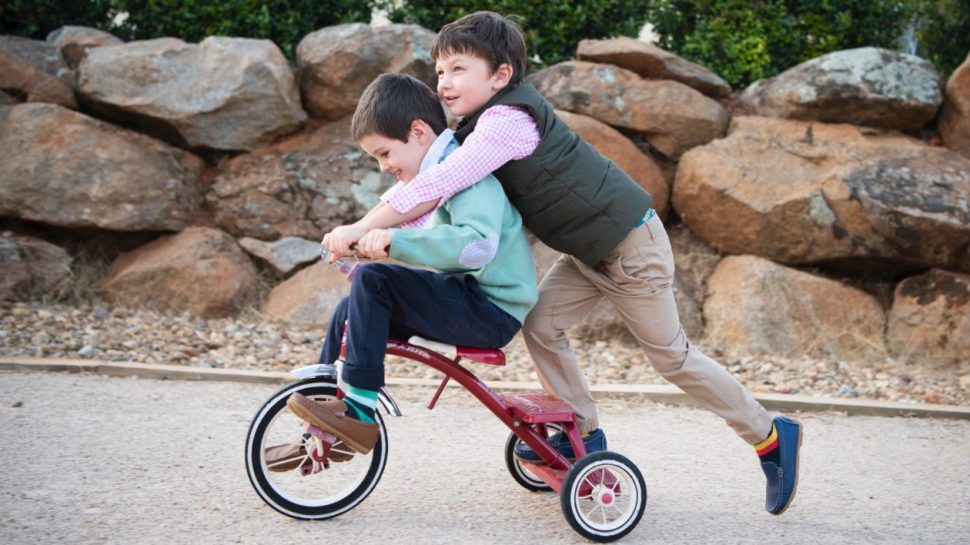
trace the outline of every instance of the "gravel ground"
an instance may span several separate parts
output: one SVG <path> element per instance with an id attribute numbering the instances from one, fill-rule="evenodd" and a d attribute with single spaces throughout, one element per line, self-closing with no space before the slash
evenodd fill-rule
<path id="1" fill-rule="evenodd" d="M 316 361 L 324 328 L 273 322 L 253 311 L 232 319 L 201 319 L 185 315 L 165 315 L 149 311 L 93 305 L 78 307 L 32 303 L 0 303 L 0 355 L 15 356 L 84 358 L 204 367 L 284 371 Z M 970 405 L 970 361 L 959 367 L 940 369 L 904 365 L 891 360 L 865 363 L 765 357 L 720 360 L 744 385 L 753 391 L 833 397 L 860 397 L 874 399 L 956 405 Z M 636 346 L 619 341 L 575 341 L 573 345 L 592 384 L 665 384 Z M 505 368 L 476 367 L 476 372 L 486 380 L 536 381 L 534 370 L 520 336 L 505 349 L 509 363 Z M 390 357 L 387 368 L 388 376 L 426 378 L 438 378 L 433 369 Z"/>
<path id="2" fill-rule="evenodd" d="M 252 544 L 327 543 L 513 545 L 590 543 L 571 530 L 561 512 L 557 493 L 528 493 L 511 479 L 501 458 L 509 431 L 465 394 L 448 392 L 434 412 L 422 408 L 434 389 L 394 390 L 405 416 L 387 419 L 390 444 L 387 469 L 373 493 L 353 511 L 324 522 L 298 522 L 277 513 L 260 500 L 248 482 L 242 456 L 249 422 L 276 386 L 212 382 L 164 381 L 50 373 L 0 373 L 0 445 L 4 446 L 0 475 L 0 542 L 11 545 L 62 544 Z M 764 513 L 764 479 L 753 451 L 711 412 L 645 403 L 604 402 L 601 415 L 610 433 L 610 449 L 629 458 L 642 471 L 649 491 L 646 512 L 638 527 L 618 543 L 626 545 L 681 544 L 783 545 L 904 544 L 964 545 L 970 532 L 970 420 L 865 417 L 823 412 L 800 415 L 805 428 L 798 493 L 790 509 L 780 518 Z"/>

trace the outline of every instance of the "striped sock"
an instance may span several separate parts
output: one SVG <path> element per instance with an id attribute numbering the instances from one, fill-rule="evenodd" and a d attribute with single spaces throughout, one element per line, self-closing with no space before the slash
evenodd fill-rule
<path id="1" fill-rule="evenodd" d="M 780 465 L 780 455 L 778 447 L 778 433 L 773 423 L 772 428 L 770 433 L 766 439 L 754 446 L 757 454 L 762 462 L 771 462 L 777 465 Z"/>
<path id="2" fill-rule="evenodd" d="M 378 395 L 378 391 L 359 388 L 347 384 L 343 388 L 345 395 L 343 399 L 348 408 L 345 415 L 365 423 L 376 423 L 375 414 Z"/>

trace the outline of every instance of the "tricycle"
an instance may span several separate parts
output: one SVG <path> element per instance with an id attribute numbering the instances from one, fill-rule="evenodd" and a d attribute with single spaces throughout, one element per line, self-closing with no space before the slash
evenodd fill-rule
<path id="1" fill-rule="evenodd" d="M 647 488 L 641 472 L 629 459 L 612 451 L 587 453 L 572 411 L 566 403 L 541 393 L 497 393 L 461 364 L 462 360 L 488 365 L 505 365 L 505 354 L 500 350 L 459 347 L 413 336 L 408 340 L 387 339 L 386 353 L 424 364 L 442 372 L 443 378 L 427 407 L 432 410 L 451 379 L 464 388 L 509 428 L 510 433 L 504 447 L 504 460 L 510 475 L 519 485 L 533 492 L 556 490 L 565 519 L 577 533 L 599 543 L 617 540 L 633 530 L 642 518 L 647 503 Z M 338 399 L 337 367 L 318 363 L 293 370 L 298 380 L 276 391 L 257 412 L 247 434 L 245 459 L 248 476 L 258 495 L 274 510 L 296 519 L 321 520 L 336 517 L 356 507 L 374 490 L 384 471 L 389 450 L 385 415 L 401 416 L 401 409 L 384 387 L 379 392 L 380 409 L 375 416 L 380 430 L 376 446 L 365 455 L 355 451 L 332 435 L 304 422 L 287 408 L 287 399 L 296 392 L 325 404 Z M 577 457 L 568 460 L 547 442 L 550 433 L 565 432 Z M 544 462 L 532 464 L 515 457 L 515 447 L 524 441 Z M 353 273 L 352 266 L 338 262 L 349 276 Z"/>

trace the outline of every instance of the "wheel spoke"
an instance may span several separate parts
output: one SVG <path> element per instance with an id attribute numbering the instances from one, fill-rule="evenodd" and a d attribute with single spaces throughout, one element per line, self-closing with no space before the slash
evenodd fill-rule
<path id="1" fill-rule="evenodd" d="M 291 463 L 293 459 L 286 459 L 288 460 L 283 460 L 276 462 L 272 464 L 267 464 L 267 468 L 271 468 Z M 304 463 L 308 456 L 304 455 L 299 458 L 301 463 L 296 466 L 297 468 Z"/>
<path id="2" fill-rule="evenodd" d="M 331 452 L 335 452 L 343 454 L 347 454 L 352 455 L 356 452 L 349 448 L 337 447 L 333 446 L 335 447 L 331 447 Z"/>
<path id="3" fill-rule="evenodd" d="M 622 516 L 624 512 L 616 503 L 612 503 L 609 507 L 616 511 L 617 516 Z"/>
<path id="4" fill-rule="evenodd" d="M 614 481 L 613 485 L 610 487 L 611 491 L 615 494 L 617 494 L 617 489 L 620 488 L 620 477 L 612 472 L 609 474 L 613 477 Z"/>
<path id="5" fill-rule="evenodd" d="M 607 521 L 606 518 L 606 510 L 602 508 L 604 507 L 601 505 L 597 504 L 596 506 L 596 510 L 599 511 L 600 516 L 600 520 L 602 520 L 605 525 Z"/>

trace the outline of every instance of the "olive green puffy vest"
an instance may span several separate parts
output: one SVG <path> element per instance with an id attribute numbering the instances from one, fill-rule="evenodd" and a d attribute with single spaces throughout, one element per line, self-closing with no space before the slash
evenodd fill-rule
<path id="1" fill-rule="evenodd" d="M 634 227 L 652 205 L 652 197 L 616 165 L 575 134 L 555 113 L 553 108 L 531 84 L 524 83 L 499 91 L 481 110 L 459 122 L 455 135 L 460 143 L 473 131 L 480 115 L 488 108 L 500 104 L 521 107 L 528 111 L 538 124 L 541 140 L 534 153 L 522 159 L 508 162 L 493 173 L 502 184 L 509 199 L 521 214 L 524 224 L 551 248 L 576 257 L 589 266 L 597 265 Z"/>

